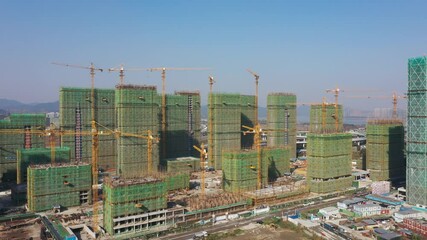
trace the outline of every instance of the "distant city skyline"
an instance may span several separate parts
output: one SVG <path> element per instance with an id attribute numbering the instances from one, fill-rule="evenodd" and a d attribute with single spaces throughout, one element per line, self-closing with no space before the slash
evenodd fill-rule
<path id="1" fill-rule="evenodd" d="M 90 84 L 89 71 L 63 67 L 50 64 L 56 62 L 89 66 L 92 61 L 99 67 L 106 69 L 124 64 L 124 68 L 181 67 L 207 67 L 211 70 L 197 71 L 167 71 L 167 92 L 172 93 L 176 90 L 200 90 L 202 97 L 202 105 L 206 105 L 207 94 L 209 90 L 208 76 L 214 76 L 216 82 L 213 89 L 217 92 L 229 92 L 245 94 L 255 94 L 254 78 L 245 69 L 250 69 L 260 74 L 260 106 L 265 106 L 268 92 L 292 92 L 296 94 L 299 102 L 321 102 L 324 96 L 330 103 L 335 99 L 324 90 L 338 87 L 343 90 L 339 100 L 344 107 L 366 110 L 377 108 L 392 108 L 391 95 L 393 91 L 403 94 L 407 91 L 407 59 L 426 54 L 427 33 L 423 30 L 427 24 L 424 11 L 427 5 L 425 1 L 207 1 L 2 1 L 0 19 L 2 33 L 0 37 L 1 65 L 0 78 L 1 84 L 0 97 L 28 103 L 57 101 L 59 97 L 59 87 L 66 86 L 89 88 Z M 156 85 L 161 92 L 161 76 L 159 72 L 139 71 L 129 71 L 124 73 L 126 83 Z M 105 71 L 96 75 L 96 88 L 113 88 L 118 82 L 118 73 Z M 400 100 L 399 108 L 406 109 L 406 100 Z M 371 97 L 390 95 L 390 99 L 385 98 L 375 99 Z"/>

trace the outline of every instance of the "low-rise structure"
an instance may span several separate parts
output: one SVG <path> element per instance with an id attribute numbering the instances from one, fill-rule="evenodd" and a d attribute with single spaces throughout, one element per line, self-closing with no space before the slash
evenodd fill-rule
<path id="1" fill-rule="evenodd" d="M 335 207 L 328 207 L 320 209 L 319 208 L 319 212 L 325 219 L 329 219 L 339 217 L 339 209 Z"/>
<path id="2" fill-rule="evenodd" d="M 417 219 L 407 218 L 403 220 L 403 224 L 405 228 L 412 230 L 414 232 L 427 238 L 427 221 L 425 220 Z"/>
<path id="3" fill-rule="evenodd" d="M 376 204 L 363 204 L 359 205 L 355 205 L 354 204 L 353 209 L 356 215 L 363 217 L 377 215 L 381 214 L 381 206 Z"/>
<path id="4" fill-rule="evenodd" d="M 409 209 L 408 210 L 400 211 L 394 213 L 393 216 L 394 220 L 397 222 L 403 222 L 404 219 L 411 218 L 420 218 L 422 214 L 421 212 L 415 210 Z"/>
<path id="5" fill-rule="evenodd" d="M 341 202 L 337 202 L 337 207 L 340 209 L 346 209 L 351 207 L 357 204 L 363 203 L 365 200 L 361 198 L 351 198 L 353 199 L 348 199 Z"/>

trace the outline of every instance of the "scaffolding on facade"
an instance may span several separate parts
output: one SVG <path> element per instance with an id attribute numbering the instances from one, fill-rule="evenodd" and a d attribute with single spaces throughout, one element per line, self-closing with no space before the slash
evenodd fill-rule
<path id="1" fill-rule="evenodd" d="M 200 171 L 200 160 L 199 158 L 191 157 L 182 157 L 178 158 L 166 159 L 167 165 L 167 172 L 170 173 L 181 173 L 186 172 L 190 173 L 193 172 Z"/>
<path id="2" fill-rule="evenodd" d="M 427 182 L 426 180 L 427 172 L 427 110 L 427 56 L 408 59 L 408 107 L 407 130 L 407 144 L 406 148 L 407 152 L 406 182 L 407 186 L 407 202 L 410 204 L 427 206 Z"/>
<path id="3" fill-rule="evenodd" d="M 343 112 L 342 105 L 335 106 L 335 104 L 322 103 L 324 104 L 315 104 L 311 105 L 310 112 L 310 120 L 309 133 L 328 133 L 343 132 Z M 338 117 L 336 117 L 336 109 L 334 108 L 338 108 Z M 336 125 L 336 121 L 338 122 L 338 126 Z"/>
<path id="4" fill-rule="evenodd" d="M 246 127 L 254 128 L 255 125 L 257 121 L 256 120 L 256 115 L 257 116 L 255 112 L 257 110 L 256 105 L 255 107 L 256 101 L 255 96 L 251 95 L 241 95 L 240 97 L 240 101 L 241 107 L 240 105 L 241 117 L 241 125 L 248 126 Z M 250 134 L 243 134 L 245 133 L 243 132 L 248 130 L 242 127 L 241 128 L 241 149 L 252 149 L 254 144 L 254 136 Z"/>
<path id="5" fill-rule="evenodd" d="M 290 157 L 293 158 L 296 156 L 296 125 L 297 121 L 296 104 L 296 95 L 292 93 L 269 93 L 267 97 L 267 128 L 272 131 L 268 132 L 267 146 L 271 147 L 288 146 L 290 153 Z"/>
<path id="6" fill-rule="evenodd" d="M 92 177 L 91 176 L 91 165 L 86 163 L 78 164 L 72 163 L 74 164 L 58 164 L 54 166 L 50 164 L 40 165 L 33 165 L 29 166 L 27 171 L 28 179 L 27 189 L 28 199 L 28 207 L 30 211 L 37 212 L 51 209 L 55 206 L 69 207 L 91 202 Z"/>
<path id="7" fill-rule="evenodd" d="M 402 121 L 398 119 L 378 119 L 376 120 L 369 120 L 367 124 L 366 131 L 367 140 L 366 147 L 366 163 L 370 173 L 370 178 L 374 181 L 384 181 L 405 178 L 405 171 L 404 146 L 404 129 Z"/>

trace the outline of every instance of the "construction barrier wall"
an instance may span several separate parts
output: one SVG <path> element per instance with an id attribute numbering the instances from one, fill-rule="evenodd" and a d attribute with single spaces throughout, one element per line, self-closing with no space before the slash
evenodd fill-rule
<path id="1" fill-rule="evenodd" d="M 50 148 L 33 148 L 29 149 L 21 149 L 17 150 L 17 184 L 27 183 L 27 167 L 34 164 L 46 164 L 51 163 L 51 156 L 52 152 Z M 54 151 L 55 157 L 55 163 L 70 163 L 70 147 L 56 147 Z"/>
<path id="2" fill-rule="evenodd" d="M 117 130 L 123 133 L 139 134 L 138 135 L 146 136 L 149 129 L 155 137 L 159 137 L 160 109 L 160 101 L 161 99 L 157 93 L 155 86 L 118 85 L 116 89 L 115 98 L 115 104 L 117 111 Z M 123 178 L 137 178 L 147 175 L 148 171 L 148 154 L 147 139 L 125 136 L 119 136 L 118 143 L 117 174 Z M 154 141 L 152 148 L 152 171 L 156 171 L 159 164 L 159 148 L 158 143 Z"/>
<path id="3" fill-rule="evenodd" d="M 168 174 L 165 179 L 165 180 L 167 191 L 172 191 L 176 190 L 189 189 L 190 185 L 190 173 L 185 173 L 176 172 L 178 173 Z"/>
<path id="4" fill-rule="evenodd" d="M 0 133 L 0 182 L 8 182 L 15 181 L 17 176 L 16 171 L 17 158 L 16 153 L 17 150 L 25 147 L 25 134 L 17 133 Z M 24 131 L 25 129 L 34 130 L 44 130 L 46 125 L 46 118 L 45 114 L 11 114 L 10 116 L 0 121 L 0 130 L 11 130 L 15 129 Z M 34 134 L 28 134 L 30 144 L 28 147 L 40 148 L 45 146 L 45 138 Z"/>
<path id="5" fill-rule="evenodd" d="M 200 158 L 188 157 L 180 157 L 182 158 L 177 158 L 167 159 L 167 172 L 170 173 L 187 173 L 185 172 L 192 173 L 190 172 L 200 171 L 201 167 L 200 160 Z"/>
<path id="6" fill-rule="evenodd" d="M 235 151 L 223 152 L 223 170 L 223 189 L 228 192 L 239 193 L 247 191 L 252 191 L 257 189 L 258 169 L 257 150 L 243 150 L 241 151 Z M 262 181 L 262 185 L 266 185 L 268 180 L 268 163 L 265 158 L 262 158 L 261 167 Z"/>
<path id="7" fill-rule="evenodd" d="M 92 119 L 91 100 L 91 88 L 69 88 L 61 87 L 59 99 L 60 107 L 60 115 L 59 120 L 61 129 L 72 131 L 82 131 L 89 132 L 92 130 L 91 123 Z M 97 125 L 98 131 L 109 132 L 107 129 L 114 130 L 116 122 L 115 105 L 115 93 L 114 89 L 94 89 L 95 107 L 95 121 L 101 125 Z M 70 147 L 71 151 L 71 158 L 73 161 L 90 163 L 92 160 L 92 136 L 86 136 L 67 135 L 62 137 L 62 146 Z M 117 155 L 116 141 L 113 135 L 104 135 L 100 134 L 99 137 L 98 167 L 105 170 L 114 169 L 116 166 L 116 153 Z"/>
<path id="8" fill-rule="evenodd" d="M 33 165 L 27 168 L 27 173 L 28 177 L 27 181 L 28 207 L 30 211 L 37 212 L 48 210 L 54 208 L 52 207 L 58 205 L 65 207 L 77 206 L 82 204 L 91 202 L 91 182 L 92 178 L 91 171 L 91 165 L 83 163 L 81 164 L 70 164 L 56 165 L 52 166 L 51 164 L 39 165 Z"/>
<path id="9" fill-rule="evenodd" d="M 268 141 L 267 146 L 272 147 L 287 146 L 289 149 L 291 159 L 296 157 L 296 127 L 297 123 L 296 100 L 296 95 L 292 93 L 269 93 L 267 97 L 267 129 L 269 129 L 267 141 Z"/>
<path id="10" fill-rule="evenodd" d="M 427 122 L 427 56 L 408 59 L 408 103 L 407 134 L 407 143 L 406 147 L 407 153 L 406 182 L 407 198 L 408 204 L 427 206 Z"/>
<path id="11" fill-rule="evenodd" d="M 212 124 L 210 124 L 213 129 L 208 129 L 208 131 L 213 133 L 212 141 L 209 141 L 208 146 L 208 156 L 209 166 L 213 166 L 216 169 L 222 169 L 222 161 L 221 157 L 223 151 L 240 149 L 241 145 L 241 113 L 240 94 L 228 94 L 214 93 L 209 95 L 208 100 L 209 105 L 208 107 L 210 110 L 208 119 L 212 119 Z"/>
<path id="12" fill-rule="evenodd" d="M 382 120 L 369 120 L 366 129 L 367 138 L 366 149 L 367 170 L 369 170 L 370 174 L 370 179 L 374 181 L 384 181 L 405 178 L 405 172 L 404 145 L 404 129 L 402 121 L 397 119 L 386 119 Z"/>
<path id="13" fill-rule="evenodd" d="M 175 92 L 175 95 L 166 95 L 166 120 L 167 124 L 166 147 L 166 158 L 172 158 L 190 156 L 197 156 L 200 154 L 193 147 L 193 145 L 199 145 L 201 134 L 201 105 L 200 94 L 197 92 Z M 162 161 L 162 166 L 166 166 L 166 161 Z"/>
<path id="14" fill-rule="evenodd" d="M 163 180 L 148 178 L 147 179 L 131 180 L 125 180 L 117 179 L 119 180 L 106 179 L 103 186 L 104 199 L 103 214 L 104 228 L 112 237 L 114 234 L 115 218 L 135 215 L 143 213 L 167 208 L 167 189 L 166 182 Z"/>
<path id="15" fill-rule="evenodd" d="M 352 180 L 351 171 L 352 135 L 347 133 L 320 134 L 310 133 L 307 136 L 307 159 L 308 163 L 307 172 L 307 177 L 310 187 L 310 191 L 323 193 L 336 191 L 351 187 Z"/>
<path id="16" fill-rule="evenodd" d="M 241 95 L 240 98 L 241 103 L 240 101 L 241 107 L 240 105 L 241 115 L 241 125 L 244 125 L 248 127 L 254 128 L 254 127 L 256 123 L 257 122 L 255 118 L 256 116 L 255 110 L 257 110 L 255 100 L 255 96 L 251 95 Z M 241 148 L 244 149 L 250 149 L 253 147 L 254 141 L 254 134 L 245 134 L 242 132 L 247 131 L 248 131 L 248 129 L 241 127 Z"/>
<path id="17" fill-rule="evenodd" d="M 311 105 L 310 112 L 310 122 L 309 131 L 312 133 L 326 133 L 343 132 L 343 110 L 342 105 L 335 106 L 335 104 L 330 104 L 324 103 L 326 104 L 317 104 Z M 336 113 L 338 113 L 338 123 L 336 126 Z"/>

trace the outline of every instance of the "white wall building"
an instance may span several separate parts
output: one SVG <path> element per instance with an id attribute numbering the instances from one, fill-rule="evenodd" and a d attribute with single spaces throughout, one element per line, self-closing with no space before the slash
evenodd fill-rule
<path id="1" fill-rule="evenodd" d="M 381 206 L 376 204 L 362 204 L 358 205 L 354 205 L 353 207 L 353 210 L 356 214 L 361 216 L 363 217 L 375 215 L 380 215 L 381 213 Z"/>

